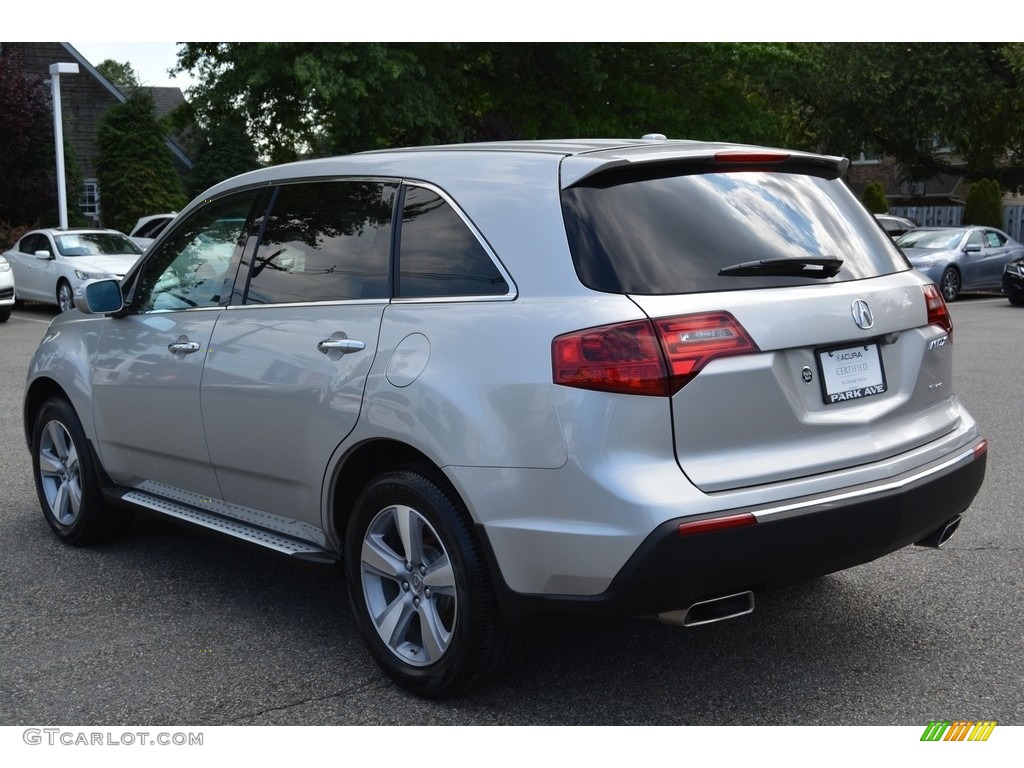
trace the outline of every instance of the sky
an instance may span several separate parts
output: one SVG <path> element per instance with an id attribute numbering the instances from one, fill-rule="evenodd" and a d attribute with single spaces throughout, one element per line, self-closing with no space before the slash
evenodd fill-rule
<path id="1" fill-rule="evenodd" d="M 142 85 L 153 87 L 178 87 L 184 92 L 193 81 L 186 72 L 173 78 L 166 72 L 176 64 L 179 44 L 174 42 L 77 42 L 71 41 L 71 45 L 88 61 L 94 66 L 107 59 L 112 59 L 120 63 L 129 62 L 136 73 Z"/>

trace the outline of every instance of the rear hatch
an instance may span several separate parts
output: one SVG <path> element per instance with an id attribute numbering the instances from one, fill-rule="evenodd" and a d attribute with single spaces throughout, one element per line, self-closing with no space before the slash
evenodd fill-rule
<path id="1" fill-rule="evenodd" d="M 869 463 L 911 450 L 955 429 L 960 421 L 951 389 L 950 319 L 937 290 L 913 270 L 888 237 L 838 177 L 844 165 L 836 159 L 720 152 L 715 156 L 619 166 L 591 174 L 563 190 L 563 211 L 577 275 L 591 289 L 627 295 L 650 317 L 669 371 L 673 434 L 678 464 L 697 488 L 712 492 L 787 480 Z"/>

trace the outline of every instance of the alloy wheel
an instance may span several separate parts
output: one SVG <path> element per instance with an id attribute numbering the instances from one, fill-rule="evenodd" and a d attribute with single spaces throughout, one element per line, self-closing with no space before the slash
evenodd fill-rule
<path id="1" fill-rule="evenodd" d="M 435 663 L 444 655 L 452 641 L 458 614 L 458 599 L 454 572 L 449 555 L 435 529 L 421 513 L 409 506 L 396 504 L 379 511 L 367 529 L 361 546 L 360 567 L 364 598 L 371 622 L 383 642 L 394 655 L 407 664 L 420 667 Z"/>

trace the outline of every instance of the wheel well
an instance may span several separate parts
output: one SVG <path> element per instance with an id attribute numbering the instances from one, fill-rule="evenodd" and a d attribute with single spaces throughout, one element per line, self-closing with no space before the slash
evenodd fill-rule
<path id="1" fill-rule="evenodd" d="M 65 392 L 53 379 L 41 378 L 33 382 L 30 388 L 26 393 L 24 408 L 24 427 L 26 442 L 31 444 L 32 438 L 32 431 L 36 416 L 46 400 L 53 396 L 61 397 L 70 403 L 70 399 Z"/>
<path id="2" fill-rule="evenodd" d="M 344 461 L 333 482 L 332 521 L 335 536 L 342 541 L 355 501 L 369 482 L 382 473 L 393 469 L 415 465 L 432 470 L 431 475 L 435 481 L 446 486 L 455 492 L 447 478 L 437 465 L 421 452 L 401 442 L 390 440 L 376 440 L 357 447 Z"/>

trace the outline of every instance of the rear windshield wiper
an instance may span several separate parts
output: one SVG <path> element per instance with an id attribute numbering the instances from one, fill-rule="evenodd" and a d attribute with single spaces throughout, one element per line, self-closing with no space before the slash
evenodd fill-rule
<path id="1" fill-rule="evenodd" d="M 741 263 L 725 267 L 719 270 L 718 275 L 723 276 L 797 276 L 824 279 L 834 277 L 840 270 L 843 264 L 843 259 L 824 257 L 826 258 L 810 258 L 798 259 L 790 258 L 768 259 Z"/>

